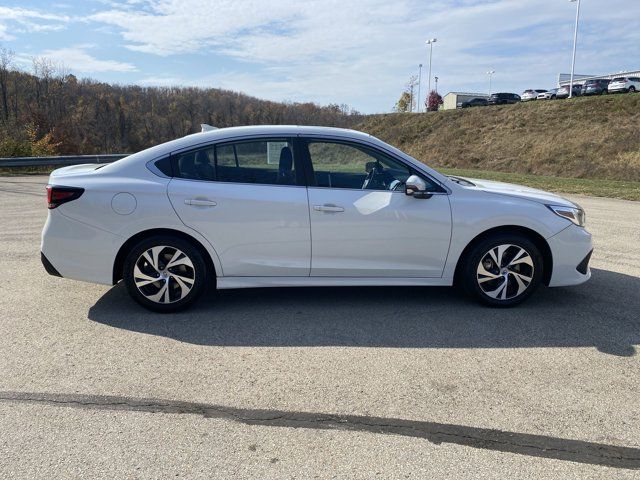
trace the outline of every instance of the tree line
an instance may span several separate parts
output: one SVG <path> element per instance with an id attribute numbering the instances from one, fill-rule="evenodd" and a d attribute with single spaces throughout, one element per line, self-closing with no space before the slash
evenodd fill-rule
<path id="1" fill-rule="evenodd" d="M 169 140 L 200 131 L 200 124 L 204 123 L 219 127 L 262 124 L 288 124 L 348 127 L 354 125 L 362 115 L 345 105 L 320 106 L 312 103 L 277 102 L 259 99 L 242 93 L 216 88 L 176 87 L 146 87 L 135 85 L 114 85 L 89 79 L 79 79 L 63 66 L 44 58 L 34 58 L 31 73 L 15 68 L 13 52 L 0 47 L 0 157 L 54 154 L 86 154 L 135 152 Z"/>

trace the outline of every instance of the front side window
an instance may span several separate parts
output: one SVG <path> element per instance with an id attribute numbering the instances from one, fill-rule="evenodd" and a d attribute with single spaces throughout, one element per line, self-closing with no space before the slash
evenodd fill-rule
<path id="1" fill-rule="evenodd" d="M 409 167 L 385 154 L 376 150 L 355 144 L 326 141 L 309 140 L 307 144 L 316 186 L 321 187 L 371 190 L 404 191 L 404 185 L 408 177 L 413 173 Z"/>
<path id="2" fill-rule="evenodd" d="M 292 143 L 284 138 L 273 140 L 261 140 L 227 143 L 208 147 L 195 151 L 184 153 L 177 156 L 175 164 L 180 177 L 189 179 L 225 182 L 283 185 L 296 185 L 297 181 Z"/>

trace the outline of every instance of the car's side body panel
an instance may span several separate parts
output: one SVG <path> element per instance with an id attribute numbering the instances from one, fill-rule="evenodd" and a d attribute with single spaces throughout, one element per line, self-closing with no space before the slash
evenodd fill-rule
<path id="1" fill-rule="evenodd" d="M 300 186 L 261 185 L 198 181 L 175 178 L 169 183 L 168 193 L 177 214 L 186 225 L 201 233 L 214 245 L 222 263 L 221 276 L 308 276 L 310 271 L 311 245 L 308 205 L 306 188 Z M 189 205 L 191 199 L 209 201 L 216 204 L 208 206 Z"/>
<path id="2" fill-rule="evenodd" d="M 437 194 L 428 199 L 416 199 L 399 192 L 324 188 L 312 187 L 308 189 L 310 209 L 312 245 L 312 276 L 391 277 L 441 277 L 448 251 L 451 234 L 451 214 L 447 194 Z M 334 205 L 343 210 L 338 212 L 317 210 L 324 205 Z"/>

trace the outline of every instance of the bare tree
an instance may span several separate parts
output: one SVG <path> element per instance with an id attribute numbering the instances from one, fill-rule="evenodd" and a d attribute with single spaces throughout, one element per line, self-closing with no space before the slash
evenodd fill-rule
<path id="1" fill-rule="evenodd" d="M 2 117 L 4 121 L 8 120 L 9 115 L 8 94 L 8 82 L 9 72 L 13 69 L 15 54 L 14 52 L 4 47 L 0 47 L 0 96 L 2 103 Z"/>

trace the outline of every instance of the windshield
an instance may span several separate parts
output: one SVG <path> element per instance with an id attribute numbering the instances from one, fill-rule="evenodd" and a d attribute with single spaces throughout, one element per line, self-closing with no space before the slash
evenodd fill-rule
<path id="1" fill-rule="evenodd" d="M 617 77 L 619 78 L 615 78 L 611 81 L 623 81 L 626 79 L 623 77 Z"/>

